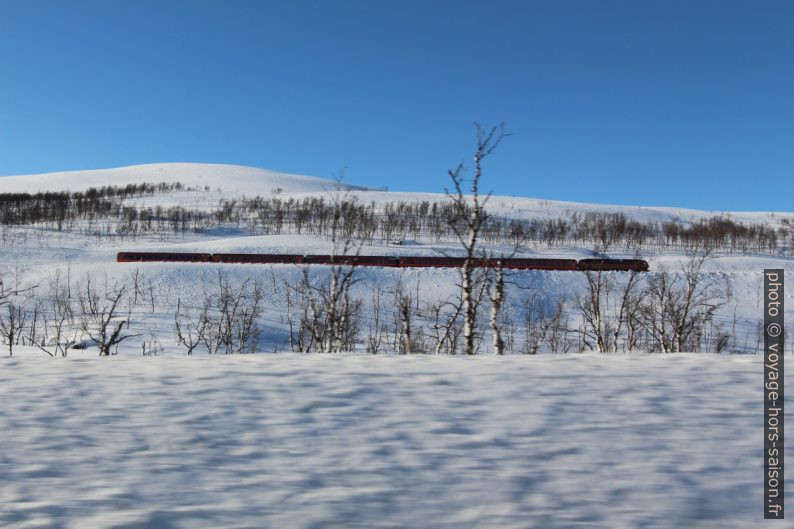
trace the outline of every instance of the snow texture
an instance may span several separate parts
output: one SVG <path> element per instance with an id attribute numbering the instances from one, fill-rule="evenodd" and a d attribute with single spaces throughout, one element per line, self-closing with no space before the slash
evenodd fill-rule
<path id="1" fill-rule="evenodd" d="M 235 357 L 64 359 L 0 358 L 0 526 L 7 528 L 258 528 L 597 528 L 610 529 L 748 528 L 762 526 L 761 357 L 753 356 L 679 355 L 576 355 L 525 357 L 402 357 L 286 354 Z"/>

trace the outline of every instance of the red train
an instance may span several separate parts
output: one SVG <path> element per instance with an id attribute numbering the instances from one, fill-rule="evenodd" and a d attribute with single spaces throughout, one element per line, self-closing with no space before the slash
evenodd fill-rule
<path id="1" fill-rule="evenodd" d="M 119 252 L 117 255 L 117 262 L 211 262 L 212 258 L 212 254 L 194 253 L 178 253 L 156 252 Z"/>
<path id="2" fill-rule="evenodd" d="M 600 270 L 621 271 L 649 271 L 649 266 L 647 261 L 638 259 L 583 259 L 578 261 L 577 269 L 581 271 L 596 271 Z"/>
<path id="3" fill-rule="evenodd" d="M 463 265 L 464 257 L 430 256 L 339 256 L 308 254 L 304 255 L 293 254 L 181 253 L 153 252 L 120 252 L 117 256 L 117 262 L 173 262 L 267 264 L 339 264 L 361 266 L 396 267 L 405 268 L 410 267 L 457 268 Z M 598 271 L 648 271 L 649 267 L 647 261 L 636 259 L 583 259 L 578 261 L 573 259 L 529 258 L 503 258 L 502 262 L 505 269 L 539 270 Z M 498 259 L 475 259 L 474 266 L 493 266 L 497 264 Z"/>

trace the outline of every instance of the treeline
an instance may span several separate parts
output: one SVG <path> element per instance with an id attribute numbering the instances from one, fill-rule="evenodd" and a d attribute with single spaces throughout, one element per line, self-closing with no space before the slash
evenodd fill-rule
<path id="1" fill-rule="evenodd" d="M 140 207 L 124 204 L 127 199 L 185 189 L 180 183 L 132 184 L 122 187 L 108 186 L 76 193 L 0 194 L 0 226 L 34 225 L 94 235 L 133 238 L 149 234 L 183 234 L 219 227 L 234 227 L 255 234 L 304 234 L 330 238 L 332 229 L 341 231 L 344 236 L 371 243 L 401 241 L 408 239 L 445 242 L 455 239 L 456 223 L 464 221 L 468 214 L 460 211 L 449 201 L 388 202 L 384 204 L 362 203 L 349 195 L 341 200 L 310 197 L 300 199 L 272 196 L 221 200 L 214 209 L 171 207 Z M 794 227 L 784 223 L 777 229 L 765 224 L 744 224 L 723 216 L 717 216 L 690 223 L 676 222 L 642 222 L 630 219 L 624 213 L 578 212 L 556 218 L 516 219 L 486 213 L 479 233 L 483 244 L 555 246 L 566 245 L 596 246 L 602 249 L 709 249 L 730 252 L 791 253 L 794 248 Z"/>
<path id="2" fill-rule="evenodd" d="M 5 193 L 0 193 L 0 225 L 43 225 L 60 229 L 71 229 L 76 220 L 100 220 L 107 219 L 120 220 L 131 215 L 129 211 L 136 209 L 123 206 L 124 200 L 183 190 L 186 188 L 180 183 L 162 183 L 157 184 L 147 183 L 112 186 L 92 187 L 84 191 L 73 192 Z"/>

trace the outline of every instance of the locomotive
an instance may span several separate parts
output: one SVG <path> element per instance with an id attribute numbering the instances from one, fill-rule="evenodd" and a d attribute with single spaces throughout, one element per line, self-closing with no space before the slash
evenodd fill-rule
<path id="1" fill-rule="evenodd" d="M 266 264 L 309 264 L 367 266 L 409 268 L 413 267 L 454 268 L 462 267 L 465 261 L 464 257 L 428 256 L 381 256 L 294 254 L 202 253 L 133 252 L 118 252 L 116 262 L 178 262 L 201 263 Z M 647 261 L 638 259 L 580 259 L 530 258 L 512 258 L 491 259 L 475 258 L 471 264 L 476 267 L 497 266 L 500 260 L 504 269 L 535 270 L 582 271 L 631 271 L 644 272 L 650 270 Z"/>

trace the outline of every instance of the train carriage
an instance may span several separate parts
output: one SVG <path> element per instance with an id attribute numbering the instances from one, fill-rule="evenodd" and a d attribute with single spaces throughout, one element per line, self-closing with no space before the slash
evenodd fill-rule
<path id="1" fill-rule="evenodd" d="M 351 263 L 360 266 L 396 267 L 400 266 L 398 257 L 388 256 L 355 256 Z"/>
<path id="2" fill-rule="evenodd" d="M 638 259 L 583 259 L 578 261 L 578 270 L 583 271 L 649 271 L 649 266 L 647 261 Z"/>
<path id="3" fill-rule="evenodd" d="M 570 270 L 574 271 L 577 270 L 577 261 L 573 259 L 528 258 L 507 258 L 503 260 L 503 267 L 507 269 L 542 270 Z"/>
<path id="4" fill-rule="evenodd" d="M 230 253 L 221 253 L 219 254 L 213 254 L 211 260 L 216 263 L 258 264 L 298 264 L 303 262 L 303 256 L 291 254 L 252 254 Z"/>
<path id="5" fill-rule="evenodd" d="M 431 256 L 399 256 L 399 267 L 461 267 L 465 260 L 463 257 Z"/>
<path id="6" fill-rule="evenodd" d="M 303 263 L 314 264 L 337 265 L 364 266 L 393 267 L 400 266 L 397 257 L 384 256 L 348 255 L 306 255 L 303 259 Z"/>
<path id="7" fill-rule="evenodd" d="M 211 254 L 199 253 L 183 253 L 161 252 L 121 252 L 117 254 L 117 262 L 211 262 Z"/>

